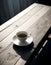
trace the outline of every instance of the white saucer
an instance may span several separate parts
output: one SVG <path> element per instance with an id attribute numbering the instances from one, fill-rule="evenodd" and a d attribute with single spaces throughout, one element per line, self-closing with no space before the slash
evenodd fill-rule
<path id="1" fill-rule="evenodd" d="M 16 36 L 16 34 L 13 38 L 13 42 L 12 40 L 13 44 L 20 46 L 26 46 L 31 44 L 33 40 L 33 37 L 31 35 L 28 37 L 27 38 L 25 41 L 26 42 L 21 42 Z"/>

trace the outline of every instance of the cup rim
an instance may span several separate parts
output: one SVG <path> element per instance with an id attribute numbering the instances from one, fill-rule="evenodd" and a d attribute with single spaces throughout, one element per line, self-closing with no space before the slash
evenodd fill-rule
<path id="1" fill-rule="evenodd" d="M 23 33 L 27 36 L 23 37 L 22 36 L 22 40 L 24 37 L 25 39 L 28 35 L 29 34 L 25 31 L 20 31 L 16 33 L 16 37 L 19 38 L 21 38 L 21 37 L 17 36 L 20 34 Z"/>

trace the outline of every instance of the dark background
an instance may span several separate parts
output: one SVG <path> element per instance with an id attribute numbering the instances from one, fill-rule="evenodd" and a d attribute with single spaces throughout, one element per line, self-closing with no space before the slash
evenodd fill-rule
<path id="1" fill-rule="evenodd" d="M 11 18 L 16 15 L 23 10 L 33 3 L 37 2 L 43 4 L 47 5 L 51 5 L 51 0 L 0 0 L 0 26 L 2 24 Z"/>

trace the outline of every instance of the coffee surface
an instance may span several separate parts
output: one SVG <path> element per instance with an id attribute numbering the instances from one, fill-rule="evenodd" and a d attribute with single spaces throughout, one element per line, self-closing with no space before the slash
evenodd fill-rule
<path id="1" fill-rule="evenodd" d="M 23 38 L 27 36 L 26 34 L 19 34 L 18 37 Z"/>

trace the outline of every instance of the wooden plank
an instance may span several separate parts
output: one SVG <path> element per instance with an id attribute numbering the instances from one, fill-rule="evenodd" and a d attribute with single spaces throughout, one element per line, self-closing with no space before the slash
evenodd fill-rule
<path id="1" fill-rule="evenodd" d="M 44 30 L 42 30 L 43 32 L 40 32 L 38 35 L 38 38 L 37 38 L 37 34 L 36 37 L 34 37 L 34 47 L 36 47 L 39 41 L 41 40 L 47 30 L 46 26 L 45 26 Z M 19 61 L 16 63 L 16 65 L 20 64 L 19 65 L 25 65 L 25 64 L 27 60 L 25 60 L 21 58 L 19 59 Z M 36 29 L 36 32 L 38 33 Z M 42 33 L 41 35 L 40 33 Z M 48 29 L 50 29 L 48 28 Z M 36 39 L 38 39 L 36 40 Z M 33 32 L 34 32 L 34 31 Z M 36 38 L 36 39 L 35 38 Z"/>
<path id="2" fill-rule="evenodd" d="M 21 16 L 20 20 L 16 20 L 20 22 L 15 23 L 19 26 L 23 24 L 22 23 L 26 22 L 34 15 L 45 6 L 43 5 L 39 5 L 41 4 L 37 5 L 37 6 L 33 8 L 22 17 Z M 22 22 L 21 23 L 21 21 L 22 21 Z"/>
<path id="3" fill-rule="evenodd" d="M 43 5 L 39 5 L 37 6 L 29 11 L 29 12 L 26 13 L 24 17 L 23 15 L 19 20 L 15 21 L 16 22 L 1 32 L 0 33 L 0 41 L 1 41 L 5 38 L 11 33 L 15 30 L 16 30 L 18 26 L 20 26 L 27 21 L 34 15 L 42 8 L 45 6 Z"/>
<path id="4" fill-rule="evenodd" d="M 42 37 L 45 33 L 47 31 L 51 24 L 50 24 L 50 18 L 49 18 L 49 14 L 51 14 L 49 13 L 50 12 L 50 9 L 49 8 L 46 9 L 45 7 L 41 11 L 38 12 L 41 13 L 42 15 L 39 14 L 39 17 L 37 18 L 36 16 L 37 16 L 38 13 L 35 16 L 36 17 L 36 20 L 35 19 L 33 19 L 34 16 L 30 20 L 17 29 L 17 30 L 16 30 L 6 38 L 3 40 L 3 42 L 1 42 L 1 45 L 3 44 L 3 46 L 5 49 L 4 50 L 2 49 L 2 53 L 0 52 L 0 58 L 1 60 L 0 60 L 0 65 L 15 65 L 16 64 L 16 65 L 24 65 L 25 64 L 26 60 L 23 59 L 22 56 L 20 57 L 20 55 L 18 55 L 19 54 L 14 51 L 14 49 L 13 49 L 13 44 L 11 43 L 12 42 L 12 37 L 16 34 L 16 32 L 18 32 L 21 29 L 21 30 L 26 30 L 28 33 L 31 33 L 31 35 L 33 36 L 33 39 L 34 39 L 34 47 L 36 47 L 38 42 L 39 42 Z M 46 12 L 43 11 L 43 10 L 46 10 Z M 30 52 L 31 55 L 32 51 Z M 43 11 L 43 14 L 42 14 L 42 11 Z M 46 19 L 48 17 L 48 19 Z M 7 47 L 5 48 L 5 46 Z M 46 14 L 46 13 L 48 13 Z M 29 23 L 29 22 L 31 22 Z M 34 34 L 36 34 L 34 35 Z M 44 9 L 45 8 L 45 9 Z M 33 20 L 32 20 L 33 19 Z M 26 28 L 25 28 L 26 27 Z M 7 45 L 7 46 L 6 46 Z M 1 50 L 1 49 L 0 50 Z M 29 52 L 28 52 L 29 53 Z M 17 62 L 17 63 L 16 63 Z"/>
<path id="5" fill-rule="evenodd" d="M 0 53 L 0 65 L 13 65 L 20 59 L 20 55 L 17 54 L 13 48 L 13 44 L 11 42 L 10 44 L 6 49 L 6 50 L 2 52 L 4 53 Z"/>
<path id="6" fill-rule="evenodd" d="M 9 26 L 21 17 L 34 7 L 38 4 L 35 3 L 33 4 L 21 12 L 15 16 L 11 19 L 6 22 L 2 25 L 0 27 L 0 31 L 1 31 L 8 27 Z"/>
<path id="7" fill-rule="evenodd" d="M 37 23 L 38 21 L 38 19 L 39 19 L 46 13 L 50 10 L 50 7 L 46 7 L 46 6 L 43 8 L 38 12 L 37 13 L 36 15 L 35 15 L 24 24 L 16 30 L 11 34 L 8 36 L 7 35 L 7 39 L 6 37 L 0 44 L 0 47 L 2 47 L 0 50 L 0 54 L 12 41 L 13 36 L 19 31 L 22 30 L 26 30 L 27 29 L 33 24 Z M 41 13 L 41 14 L 40 15 L 40 13 Z M 37 17 L 37 15 L 38 15 L 38 16 Z M 42 21 L 42 23 L 43 23 L 43 22 Z M 36 21 L 37 21 L 37 22 L 36 22 Z"/>
<path id="8" fill-rule="evenodd" d="M 9 43 L 11 44 L 5 49 L 6 50 L 1 53 L 0 52 L 0 57 L 1 61 L 0 59 L 0 65 L 15 65 L 16 63 L 17 62 L 18 62 L 21 57 L 24 58 L 25 56 L 25 59 L 29 57 L 27 56 L 30 56 L 30 52 L 34 49 L 33 48 L 30 50 L 26 50 L 26 51 L 17 46 L 14 46 L 13 43 Z M 26 52 L 26 53 L 25 54 L 25 52 Z"/>
<path id="9" fill-rule="evenodd" d="M 47 12 L 47 14 L 43 14 L 45 15 L 41 17 L 37 22 L 37 23 L 30 25 L 32 26 L 28 28 L 27 32 L 31 33 L 31 35 L 32 35 L 34 39 L 34 43 L 36 43 L 34 46 L 35 48 L 40 41 L 44 35 L 47 30 L 51 27 L 51 18 L 49 18 L 50 11 L 49 9 L 48 13 L 49 11 L 49 15 Z M 47 18 L 47 16 L 48 16 L 48 17 Z M 34 36 L 34 34 L 35 34 L 35 35 Z"/>
<path id="10" fill-rule="evenodd" d="M 17 26 L 12 25 L 10 26 L 1 32 L 0 33 L 0 42 L 4 39 L 15 30 L 19 27 Z"/>
<path id="11" fill-rule="evenodd" d="M 27 32 L 31 33 L 31 35 L 33 36 L 33 39 L 34 39 L 34 48 L 36 48 L 41 39 L 41 40 L 47 31 L 50 28 L 51 25 L 49 21 L 46 21 L 46 18 L 47 16 L 45 15 L 45 16 L 41 17 L 41 19 L 38 20 L 38 22 L 36 24 L 34 24 L 27 29 Z M 25 64 L 27 60 L 25 60 L 21 58 L 19 59 L 19 61 L 16 63 L 16 65 L 25 65 Z M 49 15 L 48 15 L 49 16 Z"/>

